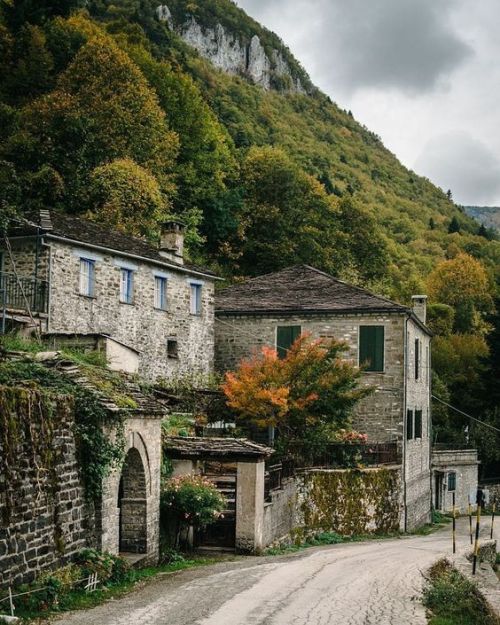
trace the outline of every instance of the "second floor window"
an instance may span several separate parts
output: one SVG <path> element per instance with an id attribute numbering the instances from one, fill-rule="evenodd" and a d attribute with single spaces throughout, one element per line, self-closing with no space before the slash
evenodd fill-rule
<path id="1" fill-rule="evenodd" d="M 95 290 L 95 261 L 90 259 L 80 258 L 80 281 L 79 286 L 80 294 L 89 297 L 93 297 Z"/>
<path id="2" fill-rule="evenodd" d="M 406 422 L 406 436 L 407 440 L 412 440 L 414 437 L 414 427 L 413 414 L 413 410 L 408 409 L 407 411 Z"/>
<path id="3" fill-rule="evenodd" d="M 278 326 L 277 331 L 276 344 L 278 356 L 281 359 L 285 358 L 290 348 L 296 340 L 300 337 L 301 333 L 301 326 Z"/>
<path id="4" fill-rule="evenodd" d="M 359 365 L 364 366 L 366 371 L 373 372 L 384 372 L 384 326 L 359 326 Z"/>
<path id="5" fill-rule="evenodd" d="M 415 339 L 415 361 L 414 359 L 415 367 L 415 380 L 418 380 L 420 377 L 420 341 L 417 337 L 417 339 Z"/>
<path id="6" fill-rule="evenodd" d="M 154 305 L 156 309 L 163 310 L 167 310 L 167 278 L 159 276 L 155 276 L 155 282 Z"/>
<path id="7" fill-rule="evenodd" d="M 414 435 L 416 439 L 421 439 L 423 438 L 422 415 L 422 410 L 415 410 L 414 429 Z"/>
<path id="8" fill-rule="evenodd" d="M 191 314 L 196 315 L 201 315 L 202 307 L 202 284 L 190 283 L 190 310 Z"/>
<path id="9" fill-rule="evenodd" d="M 133 304 L 133 270 L 125 268 L 121 268 L 120 291 L 120 302 L 128 304 Z"/>

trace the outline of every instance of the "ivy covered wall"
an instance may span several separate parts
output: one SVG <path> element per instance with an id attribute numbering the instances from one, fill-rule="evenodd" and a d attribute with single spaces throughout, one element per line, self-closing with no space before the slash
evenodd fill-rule
<path id="1" fill-rule="evenodd" d="M 391 468 L 311 471 L 303 474 L 298 492 L 298 508 L 301 525 L 309 531 L 333 531 L 347 536 L 371 533 L 383 534 L 399 530 L 401 511 L 401 469 Z"/>
<path id="2" fill-rule="evenodd" d="M 329 470 L 316 469 L 307 471 L 285 482 L 284 489 L 273 494 L 271 503 L 265 506 L 264 521 L 264 544 L 268 545 L 292 541 L 299 542 L 308 537 L 325 532 L 334 532 L 347 536 L 370 534 L 385 534 L 399 531 L 403 524 L 401 467 L 384 468 Z"/>
<path id="3" fill-rule="evenodd" d="M 84 490 L 79 473 L 74 432 L 74 397 L 37 388 L 0 386 L 0 586 L 32 581 L 41 570 L 65 563 L 76 552 L 86 545 L 92 523 L 84 495 Z"/>

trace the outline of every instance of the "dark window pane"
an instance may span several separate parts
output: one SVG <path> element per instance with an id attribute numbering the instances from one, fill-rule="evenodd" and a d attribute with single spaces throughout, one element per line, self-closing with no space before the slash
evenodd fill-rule
<path id="1" fill-rule="evenodd" d="M 448 474 L 448 490 L 451 491 L 455 491 L 456 489 L 456 473 L 452 472 Z"/>
<path id="2" fill-rule="evenodd" d="M 289 349 L 301 334 L 301 326 L 277 326 L 277 350 L 279 358 L 281 359 L 285 358 L 287 353 Z"/>
<path id="3" fill-rule="evenodd" d="M 415 413 L 415 438 L 422 438 L 422 410 L 416 410 Z"/>
<path id="4" fill-rule="evenodd" d="M 413 411 L 411 410 L 407 410 L 406 427 L 406 436 L 407 440 L 409 440 L 413 439 Z"/>
<path id="5" fill-rule="evenodd" d="M 420 343 L 419 338 L 415 339 L 415 379 L 417 380 L 419 379 L 420 369 Z"/>
<path id="6" fill-rule="evenodd" d="M 360 326 L 359 331 L 359 364 L 365 366 L 366 371 L 371 371 L 380 372 L 384 370 L 384 326 Z"/>

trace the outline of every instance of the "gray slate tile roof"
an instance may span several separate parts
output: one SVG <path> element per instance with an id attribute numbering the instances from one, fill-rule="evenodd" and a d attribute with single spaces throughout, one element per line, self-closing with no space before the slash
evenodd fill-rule
<path id="1" fill-rule="evenodd" d="M 256 459 L 270 456 L 274 453 L 273 449 L 256 443 L 247 439 L 227 438 L 197 437 L 167 437 L 163 439 L 163 447 L 169 457 L 176 459 L 188 458 L 193 459 L 195 458 L 230 459 L 236 460 L 241 459 Z"/>
<path id="2" fill-rule="evenodd" d="M 56 236 L 82 243 L 101 247 L 111 250 L 144 258 L 159 263 L 177 267 L 181 270 L 189 270 L 202 273 L 208 276 L 215 276 L 214 272 L 205 268 L 186 263 L 182 265 L 161 255 L 159 250 L 152 245 L 142 240 L 105 227 L 86 219 L 52 210 L 44 210 L 37 212 L 32 212 L 26 215 L 27 222 L 12 229 L 12 234 L 24 233 L 34 235 L 38 226 L 48 236 Z"/>
<path id="3" fill-rule="evenodd" d="M 216 314 L 278 314 L 331 312 L 336 313 L 363 312 L 395 312 L 406 313 L 411 312 L 409 308 L 383 297 L 373 294 L 365 289 L 348 284 L 312 267 L 305 265 L 298 265 L 283 270 L 250 279 L 242 283 L 222 289 L 216 293 Z"/>

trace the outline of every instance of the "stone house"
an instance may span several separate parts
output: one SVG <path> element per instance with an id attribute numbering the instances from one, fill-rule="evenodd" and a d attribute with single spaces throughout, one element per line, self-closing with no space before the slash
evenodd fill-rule
<path id="1" fill-rule="evenodd" d="M 429 521 L 431 506 L 430 461 L 430 350 L 431 334 L 426 325 L 426 296 L 414 296 L 412 308 L 373 294 L 362 288 L 348 284 L 312 267 L 301 265 L 266 275 L 220 290 L 216 296 L 215 362 L 217 370 L 222 372 L 234 368 L 240 360 L 250 356 L 264 346 L 275 347 L 281 357 L 301 333 L 308 332 L 314 337 L 331 337 L 345 341 L 348 346 L 347 358 L 364 367 L 362 383 L 376 388 L 375 392 L 360 402 L 354 416 L 354 428 L 368 435 L 369 442 L 397 444 L 402 456 L 401 468 L 403 488 L 401 528 L 410 529 Z"/>
<path id="2" fill-rule="evenodd" d="M 477 450 L 473 449 L 459 450 L 449 450 L 433 449 L 432 454 L 432 478 L 433 504 L 435 509 L 442 512 L 451 512 L 453 504 L 453 495 L 455 495 L 455 503 L 457 511 L 462 514 L 467 513 L 469 502 L 475 510 L 478 482 L 478 472 L 479 463 Z"/>
<path id="3" fill-rule="evenodd" d="M 211 271 L 183 262 L 184 227 L 173 221 L 164 225 L 160 245 L 156 248 L 143 241 L 106 228 L 90 221 L 53 211 L 44 210 L 14 225 L 8 232 L 8 239 L 0 242 L 0 317 L 5 327 L 18 327 L 29 333 L 35 326 L 56 348 L 65 342 L 104 349 L 112 368 L 138 374 L 149 380 L 180 377 L 184 375 L 205 376 L 213 370 L 214 328 L 213 300 L 215 276 Z"/>

